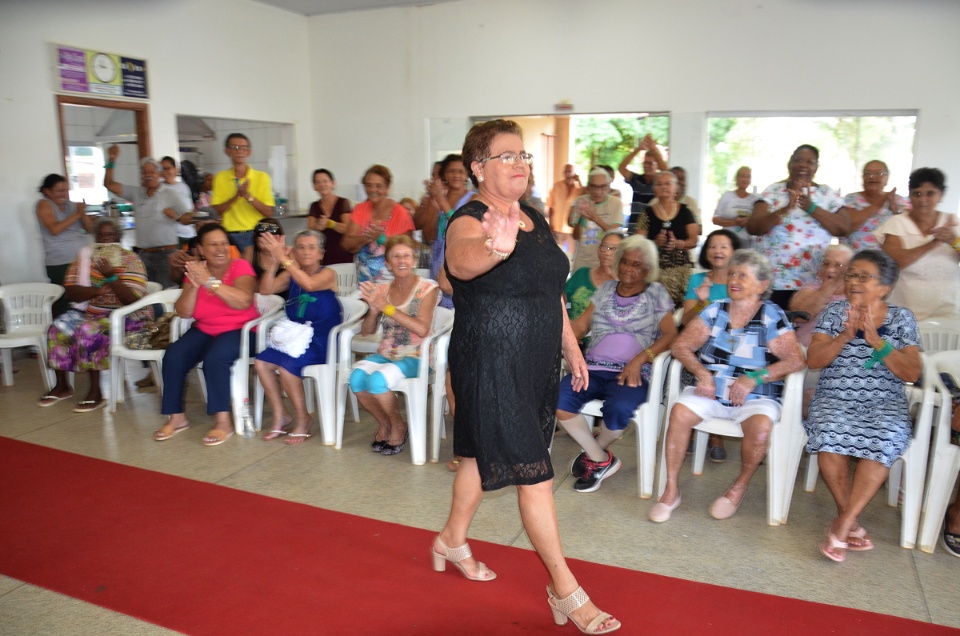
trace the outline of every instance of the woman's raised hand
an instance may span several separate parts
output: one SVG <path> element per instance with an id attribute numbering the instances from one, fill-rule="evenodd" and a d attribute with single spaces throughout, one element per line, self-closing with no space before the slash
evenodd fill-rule
<path id="1" fill-rule="evenodd" d="M 899 201 L 896 194 L 896 186 L 891 191 L 886 194 L 886 205 L 889 210 L 896 214 L 900 212 L 900 206 Z"/>
<path id="2" fill-rule="evenodd" d="M 108 278 L 114 275 L 116 272 L 107 258 L 99 257 L 92 261 L 93 266 L 104 278 Z"/>
<path id="3" fill-rule="evenodd" d="M 711 288 L 713 284 L 709 277 L 705 276 L 702 284 L 697 287 L 695 291 L 697 297 L 700 302 L 708 302 Z"/>
<path id="4" fill-rule="evenodd" d="M 868 306 L 861 312 L 860 327 L 864 334 L 864 339 L 869 345 L 875 349 L 879 349 L 884 346 L 883 339 L 879 334 L 875 324 L 875 318 L 872 306 Z"/>
<path id="5" fill-rule="evenodd" d="M 275 263 L 280 263 L 288 260 L 290 251 L 286 245 L 283 237 L 279 235 L 268 233 L 264 233 L 259 237 L 258 242 L 260 249 L 266 252 Z"/>
<path id="6" fill-rule="evenodd" d="M 196 261 L 187 261 L 185 264 L 185 270 L 191 284 L 197 287 L 202 287 L 211 276 L 209 270 L 205 261 L 198 260 Z"/>
<path id="7" fill-rule="evenodd" d="M 797 207 L 799 202 L 800 194 L 799 187 L 796 189 L 792 189 L 788 188 L 787 192 L 789 196 L 789 201 L 787 206 L 786 206 L 788 210 Z"/>
<path id="8" fill-rule="evenodd" d="M 112 144 L 107 150 L 107 156 L 109 162 L 114 162 L 118 157 L 120 153 L 120 147 L 116 144 Z"/>
<path id="9" fill-rule="evenodd" d="M 494 208 L 490 207 L 484 214 L 481 223 L 484 233 L 488 240 L 487 246 L 490 251 L 494 250 L 505 253 L 511 253 L 516 245 L 520 219 L 520 207 L 518 201 L 514 201 L 506 215 L 502 214 Z"/>
<path id="10" fill-rule="evenodd" d="M 359 290 L 361 299 L 377 312 L 382 312 L 388 303 L 385 290 L 375 283 L 369 281 L 365 281 L 359 284 Z"/>
<path id="11" fill-rule="evenodd" d="M 855 336 L 860 327 L 861 317 L 861 312 L 857 305 L 850 304 L 847 310 L 847 317 L 845 326 L 842 333 L 848 340 L 852 340 Z"/>

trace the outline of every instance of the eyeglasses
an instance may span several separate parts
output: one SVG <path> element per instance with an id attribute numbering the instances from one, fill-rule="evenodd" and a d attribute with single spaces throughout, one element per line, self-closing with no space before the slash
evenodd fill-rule
<path id="1" fill-rule="evenodd" d="M 499 159 L 504 165 L 514 165 L 518 160 L 527 165 L 532 164 L 534 158 L 532 154 L 525 152 L 520 153 L 504 152 L 499 155 L 487 157 L 480 160 L 481 164 L 494 159 Z"/>
<path id="2" fill-rule="evenodd" d="M 251 150 L 251 146 L 247 145 L 228 145 L 227 148 L 236 151 L 241 151 L 246 152 Z"/>
<path id="3" fill-rule="evenodd" d="M 872 177 L 883 177 L 888 176 L 888 172 L 882 171 L 864 171 L 863 176 L 867 178 Z"/>
<path id="4" fill-rule="evenodd" d="M 879 277 L 875 275 L 863 272 L 859 273 L 853 272 L 849 272 L 844 274 L 844 278 L 849 281 L 856 279 L 861 283 L 866 283 L 872 279 L 878 279 Z"/>

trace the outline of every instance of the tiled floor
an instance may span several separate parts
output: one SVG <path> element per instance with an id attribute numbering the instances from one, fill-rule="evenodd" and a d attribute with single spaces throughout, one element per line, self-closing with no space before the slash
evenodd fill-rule
<path id="1" fill-rule="evenodd" d="M 686 465 L 682 485 L 683 503 L 669 523 L 655 525 L 646 519 L 652 502 L 637 498 L 635 440 L 632 431 L 613 448 L 624 468 L 593 494 L 574 493 L 567 467 L 578 450 L 570 439 L 559 435 L 554 447 L 556 504 L 566 553 L 572 557 L 709 583 L 856 608 L 960 627 L 960 606 L 957 602 L 960 561 L 940 549 L 933 555 L 898 548 L 900 514 L 877 497 L 861 518 L 878 546 L 872 552 L 851 554 L 843 565 L 831 564 L 815 548 L 835 509 L 822 483 L 813 495 L 796 488 L 788 525 L 767 527 L 765 470 L 758 471 L 748 497 L 735 517 L 721 523 L 710 518 L 707 509 L 737 472 L 737 460 L 707 465 L 703 476 L 693 477 Z M 43 410 L 34 405 L 42 390 L 36 362 L 19 357 L 15 387 L 0 387 L 0 435 L 77 453 L 308 504 L 428 529 L 440 529 L 446 517 L 452 477 L 443 464 L 411 465 L 409 453 L 387 458 L 368 452 L 375 425 L 365 415 L 359 425 L 348 421 L 342 451 L 322 445 L 317 435 L 300 448 L 235 437 L 219 448 L 205 448 L 199 443 L 209 424 L 194 375 L 187 408 L 194 428 L 165 443 L 153 442 L 150 433 L 162 424 L 157 391 L 136 392 L 111 415 L 103 410 L 83 415 L 73 414 L 68 400 Z M 0 634 L 161 634 L 167 630 L 0 575 Z M 522 548 L 530 548 L 519 521 L 515 492 L 507 489 L 486 495 L 473 525 L 472 537 Z M 145 373 L 133 366 L 128 383 Z M 450 439 L 442 447 L 443 460 L 450 457 Z M 728 442 L 731 458 L 737 457 L 737 444 Z M 383 484 L 401 484 L 387 495 Z M 86 391 L 86 378 L 81 378 L 78 395 Z"/>

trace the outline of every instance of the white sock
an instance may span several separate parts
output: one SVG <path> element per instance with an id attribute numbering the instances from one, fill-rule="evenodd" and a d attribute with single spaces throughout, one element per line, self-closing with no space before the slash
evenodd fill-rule
<path id="1" fill-rule="evenodd" d="M 599 446 L 603 449 L 608 449 L 612 443 L 620 439 L 623 436 L 624 430 L 615 431 L 607 428 L 604 422 L 602 423 L 599 435 L 596 439 Z"/>
<path id="2" fill-rule="evenodd" d="M 579 414 L 567 420 L 559 420 L 561 425 L 570 437 L 579 444 L 584 449 L 591 460 L 598 462 L 604 462 L 607 458 L 607 453 L 601 446 L 593 436 L 585 417 Z"/>

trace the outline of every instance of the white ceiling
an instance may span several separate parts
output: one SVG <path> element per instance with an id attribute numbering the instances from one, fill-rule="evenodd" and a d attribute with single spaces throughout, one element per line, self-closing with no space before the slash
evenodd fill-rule
<path id="1" fill-rule="evenodd" d="M 456 1 L 457 0 L 257 0 L 260 2 L 278 7 L 299 14 L 309 16 L 322 14 L 369 10 L 396 7 L 407 7 L 437 4 Z"/>

